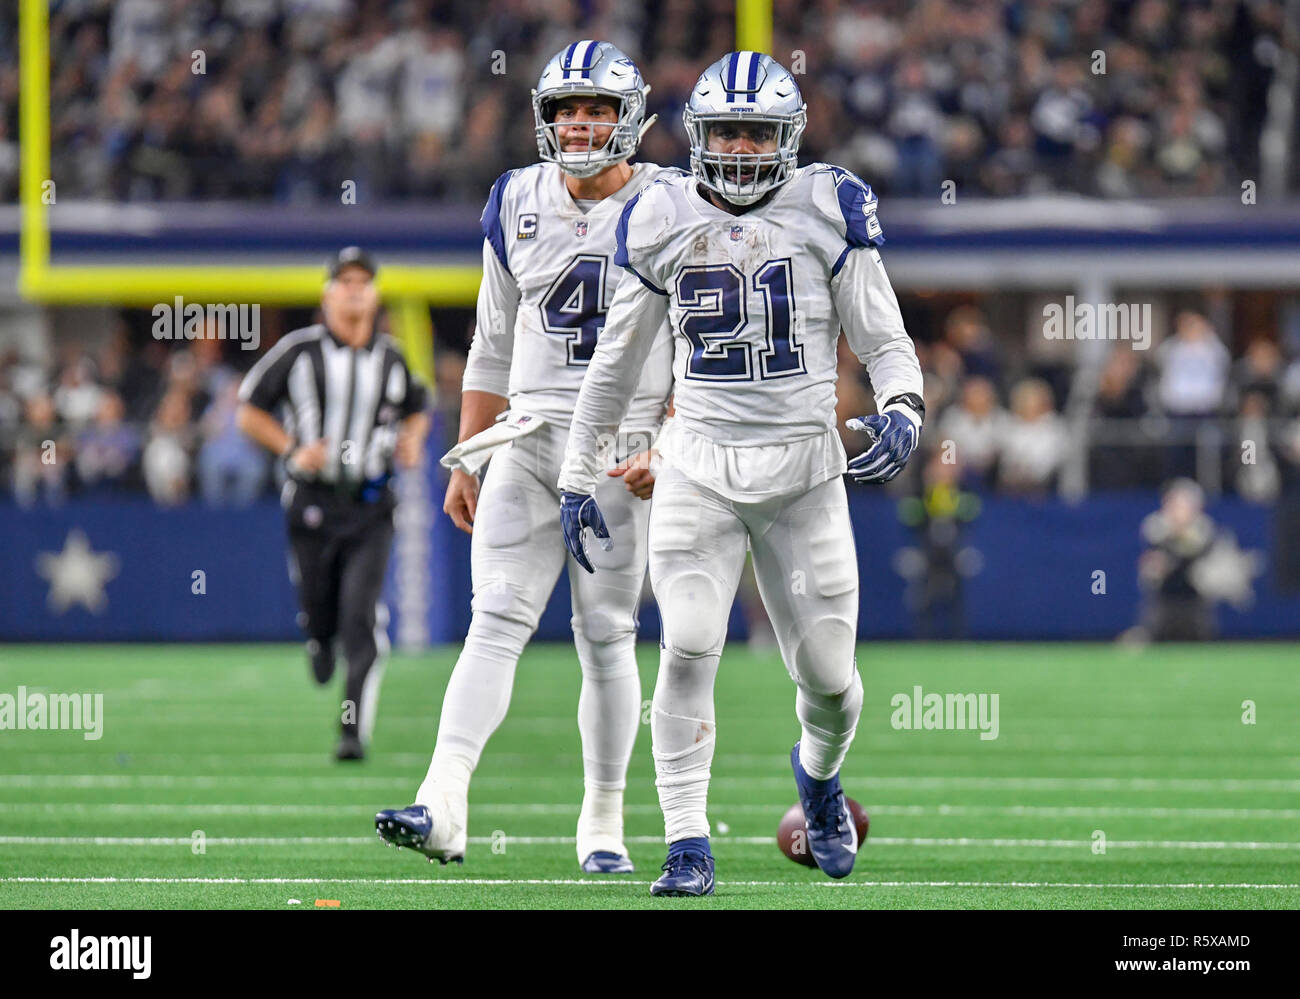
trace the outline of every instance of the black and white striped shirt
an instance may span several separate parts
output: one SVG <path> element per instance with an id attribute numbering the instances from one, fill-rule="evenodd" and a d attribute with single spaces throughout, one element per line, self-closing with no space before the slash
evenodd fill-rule
<path id="1" fill-rule="evenodd" d="M 425 409 L 428 394 L 423 384 L 411 374 L 392 337 L 375 332 L 366 347 L 351 348 L 321 323 L 288 333 L 254 365 L 241 384 L 239 399 L 276 415 L 301 445 L 324 439 L 328 442 L 328 458 L 322 470 L 310 479 L 352 491 L 366 484 L 385 480 L 393 473 L 393 455 L 401 419 Z"/>

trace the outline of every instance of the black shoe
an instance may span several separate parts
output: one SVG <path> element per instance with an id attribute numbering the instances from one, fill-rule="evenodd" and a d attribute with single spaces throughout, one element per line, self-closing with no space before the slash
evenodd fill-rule
<path id="1" fill-rule="evenodd" d="M 322 647 L 321 643 L 315 639 L 311 639 L 305 644 L 313 676 L 317 684 L 324 685 L 328 683 L 334 674 L 336 666 L 333 644 L 331 641 L 326 647 Z"/>
<path id="2" fill-rule="evenodd" d="M 363 760 L 365 756 L 364 746 L 358 736 L 344 733 L 341 737 L 336 750 L 336 759 L 340 761 Z"/>

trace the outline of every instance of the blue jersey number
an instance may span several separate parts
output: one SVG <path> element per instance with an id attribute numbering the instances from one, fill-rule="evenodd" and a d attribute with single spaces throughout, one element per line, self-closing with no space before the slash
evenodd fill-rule
<path id="1" fill-rule="evenodd" d="M 683 313 L 679 328 L 692 347 L 685 374 L 688 379 L 711 381 L 751 381 L 755 378 L 751 343 L 735 342 L 747 324 L 745 275 L 731 264 L 683 268 L 676 281 L 677 304 Z M 764 296 L 765 345 L 759 352 L 759 377 L 765 381 L 805 372 L 802 346 L 795 342 L 793 331 L 794 304 L 791 260 L 785 258 L 766 262 L 752 278 L 752 289 Z"/>
<path id="2" fill-rule="evenodd" d="M 586 366 L 591 360 L 606 316 L 605 287 L 608 262 L 607 257 L 596 255 L 578 255 L 552 283 L 542 300 L 541 309 L 543 327 L 546 332 L 568 337 L 567 364 L 571 366 Z"/>

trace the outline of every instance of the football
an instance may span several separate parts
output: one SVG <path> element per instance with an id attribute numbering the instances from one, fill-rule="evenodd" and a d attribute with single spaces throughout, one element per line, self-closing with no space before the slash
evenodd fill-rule
<path id="1" fill-rule="evenodd" d="M 788 859 L 808 867 L 816 866 L 811 854 L 807 847 L 804 812 L 801 803 L 797 802 L 787 810 L 779 824 L 777 834 L 777 843 L 781 851 Z M 858 802 L 850 798 L 846 798 L 847 804 L 856 825 L 860 845 L 866 842 L 869 828 L 869 816 Z"/>

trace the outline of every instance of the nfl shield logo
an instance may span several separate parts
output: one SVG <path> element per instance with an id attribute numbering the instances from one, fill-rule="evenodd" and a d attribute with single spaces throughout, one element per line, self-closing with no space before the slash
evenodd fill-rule
<path id="1" fill-rule="evenodd" d="M 585 220 L 575 221 L 575 235 L 580 238 L 587 236 L 588 225 Z"/>
<path id="2" fill-rule="evenodd" d="M 743 226 L 737 225 L 732 225 L 730 232 L 730 237 L 732 241 L 738 241 L 741 239 L 743 232 Z"/>

